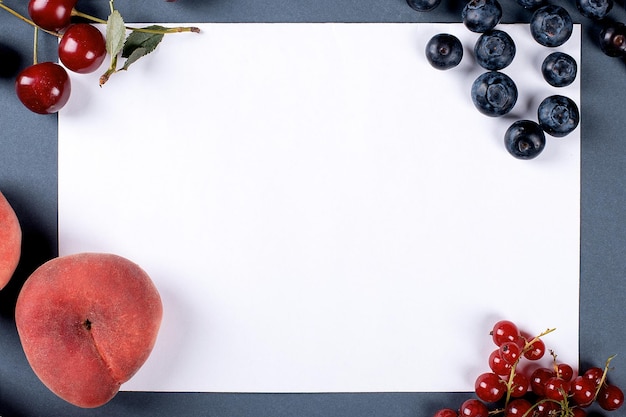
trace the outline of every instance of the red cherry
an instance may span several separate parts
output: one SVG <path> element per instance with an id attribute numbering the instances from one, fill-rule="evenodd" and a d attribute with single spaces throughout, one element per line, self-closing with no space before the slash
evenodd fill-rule
<path id="1" fill-rule="evenodd" d="M 506 384 L 499 376 L 494 373 L 484 373 L 479 375 L 475 382 L 475 390 L 477 397 L 486 402 L 495 402 L 501 399 L 504 395 L 507 389 Z"/>
<path id="2" fill-rule="evenodd" d="M 28 12 L 32 20 L 41 28 L 52 31 L 61 31 L 70 25 L 71 13 L 78 0 L 30 0 L 28 6 Z"/>
<path id="3" fill-rule="evenodd" d="M 63 35 L 58 47 L 58 54 L 61 61 L 67 68 L 75 72 L 84 74 L 93 72 L 100 67 L 106 56 L 106 42 L 104 37 L 100 31 L 92 25 L 84 23 L 70 25 Z"/>
<path id="4" fill-rule="evenodd" d="M 604 410 L 611 411 L 615 410 L 619 408 L 623 405 L 624 401 L 624 395 L 621 389 L 614 385 L 605 385 L 599 391 L 597 399 L 598 403 Z"/>
<path id="5" fill-rule="evenodd" d="M 50 62 L 44 62 L 27 67 L 18 74 L 16 81 L 16 93 L 19 99 L 27 108 L 36 113 L 43 114 L 48 114 L 57 112 L 66 104 L 70 97 L 71 87 L 70 79 L 65 69 L 60 65 Z"/>

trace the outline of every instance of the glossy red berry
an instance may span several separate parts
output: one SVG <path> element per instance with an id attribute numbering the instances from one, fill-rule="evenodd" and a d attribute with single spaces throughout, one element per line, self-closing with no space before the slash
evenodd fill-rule
<path id="1" fill-rule="evenodd" d="M 598 387 L 602 379 L 604 373 L 603 369 L 602 369 L 598 367 L 592 367 L 587 370 L 583 375 L 584 378 L 589 379 L 593 381 L 595 385 L 595 387 Z"/>
<path id="2" fill-rule="evenodd" d="M 433 416 L 434 417 L 458 417 L 458 413 L 456 411 L 449 408 L 445 408 L 437 411 Z"/>
<path id="3" fill-rule="evenodd" d="M 560 405 L 556 402 L 547 400 L 544 400 L 537 403 L 535 410 L 535 414 L 533 414 L 533 417 L 553 417 L 557 416 L 561 409 Z"/>
<path id="4" fill-rule="evenodd" d="M 545 343 L 540 339 L 536 339 L 524 352 L 524 357 L 529 360 L 536 360 L 540 359 L 544 356 L 545 352 Z"/>
<path id="5" fill-rule="evenodd" d="M 573 369 L 570 365 L 563 363 L 557 365 L 558 375 L 561 378 L 566 381 L 571 381 L 573 377 L 574 373 Z"/>
<path id="6" fill-rule="evenodd" d="M 570 389 L 572 398 L 575 403 L 582 407 L 585 407 L 589 405 L 594 401 L 596 386 L 593 380 L 585 378 L 582 376 L 578 376 L 573 381 Z"/>
<path id="7" fill-rule="evenodd" d="M 69 25 L 62 37 L 58 47 L 58 52 L 59 58 L 63 64 L 72 71 L 79 73 L 92 73 L 100 67 L 106 56 L 106 42 L 104 37 L 100 31 L 95 27 L 89 24 L 83 23 Z"/>
<path id="8" fill-rule="evenodd" d="M 499 349 L 501 358 L 508 363 L 512 365 L 517 361 L 520 355 L 521 351 L 520 346 L 515 342 L 509 341 L 502 344 Z"/>
<path id="9" fill-rule="evenodd" d="M 517 398 L 524 396 L 528 392 L 529 384 L 530 386 L 529 380 L 526 376 L 520 373 L 516 373 L 513 377 L 511 388 L 511 396 Z"/>
<path id="10" fill-rule="evenodd" d="M 573 408 L 571 409 L 572 413 L 572 417 L 585 417 L 587 416 L 587 412 L 584 410 L 580 408 Z"/>
<path id="11" fill-rule="evenodd" d="M 532 408 L 532 404 L 528 400 L 524 399 L 515 399 L 508 404 L 505 410 L 504 417 L 523 417 L 527 416 L 527 412 Z"/>
<path id="12" fill-rule="evenodd" d="M 475 382 L 475 392 L 479 399 L 486 402 L 495 402 L 501 399 L 505 394 L 507 389 L 506 384 L 499 376 L 494 373 L 484 373 L 479 375 Z"/>
<path id="13" fill-rule="evenodd" d="M 476 399 L 469 399 L 462 403 L 459 412 L 459 417 L 488 417 L 489 411 L 485 404 L 480 401 Z"/>
<path id="14" fill-rule="evenodd" d="M 493 341 L 497 346 L 501 346 L 504 342 L 517 342 L 520 338 L 520 334 L 517 326 L 513 322 L 506 320 L 502 320 L 495 323 L 493 328 L 491 334 Z"/>
<path id="15" fill-rule="evenodd" d="M 501 358 L 499 349 L 495 349 L 490 355 L 488 361 L 489 366 L 492 371 L 498 375 L 505 376 L 510 375 L 511 369 L 512 366 Z"/>
<path id="16" fill-rule="evenodd" d="M 554 376 L 554 372 L 547 368 L 538 368 L 531 374 L 530 381 L 531 389 L 536 395 L 541 397 L 545 396 L 545 387 L 546 381 Z"/>
<path id="17" fill-rule="evenodd" d="M 18 74 L 16 81 L 16 94 L 19 99 L 27 108 L 36 113 L 43 114 L 48 114 L 57 112 L 66 104 L 69 99 L 71 91 L 71 86 L 70 79 L 65 69 L 60 65 L 50 62 L 44 62 L 27 67 Z"/>
<path id="18" fill-rule="evenodd" d="M 603 409 L 608 411 L 612 411 L 616 410 L 622 406 L 624 402 L 624 395 L 621 389 L 614 385 L 609 384 L 602 387 L 598 393 L 597 402 Z"/>
<path id="19" fill-rule="evenodd" d="M 569 391 L 569 387 L 568 382 L 560 378 L 555 376 L 548 379 L 545 383 L 545 397 L 552 400 L 558 401 L 562 401 L 566 398 Z"/>
<path id="20" fill-rule="evenodd" d="M 44 29 L 52 31 L 61 31 L 67 27 L 70 23 L 72 11 L 78 0 L 30 0 L 28 6 L 28 13 L 35 24 Z"/>

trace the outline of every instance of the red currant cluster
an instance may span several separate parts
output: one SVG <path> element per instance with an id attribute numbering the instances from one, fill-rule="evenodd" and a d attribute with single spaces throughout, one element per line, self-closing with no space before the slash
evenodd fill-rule
<path id="1" fill-rule="evenodd" d="M 111 66 L 101 78 L 100 85 L 104 84 L 112 74 L 118 71 L 118 55 L 128 59 L 121 69 L 126 70 L 128 66 L 141 57 L 153 51 L 166 33 L 183 32 L 200 32 L 194 27 L 165 28 L 155 25 L 143 28 L 127 28 L 118 11 L 114 9 L 113 0 L 109 0 L 112 12 L 106 21 L 77 11 L 75 7 L 79 0 L 28 0 L 28 17 L 23 16 L 0 1 L 0 7 L 13 15 L 30 24 L 35 28 L 35 47 L 33 64 L 24 69 L 16 77 L 16 95 L 27 108 L 36 113 L 43 114 L 57 113 L 68 101 L 71 91 L 70 78 L 66 69 L 81 74 L 92 73 L 100 68 L 108 53 L 111 57 Z M 62 65 L 52 62 L 37 62 L 37 38 L 39 30 L 58 37 L 60 41 L 58 45 L 58 55 Z M 106 24 L 106 36 L 98 29 L 90 23 L 72 23 L 72 17 L 82 18 L 94 23 Z M 126 31 L 132 32 L 127 36 Z"/>
<path id="2" fill-rule="evenodd" d="M 607 374 L 611 358 L 608 359 L 604 368 L 593 367 L 576 376 L 572 366 L 565 363 L 558 363 L 554 352 L 549 352 L 553 357 L 553 364 L 551 368 L 539 366 L 519 367 L 522 360 L 534 363 L 545 355 L 546 348 L 542 338 L 555 329 L 549 329 L 535 337 L 527 337 L 520 332 L 516 324 L 507 320 L 501 320 L 494 325 L 491 336 L 497 348 L 489 354 L 488 362 L 490 371 L 479 375 L 475 383 L 475 393 L 478 398 L 471 398 L 462 403 L 459 409 L 444 408 L 435 413 L 433 417 L 486 417 L 499 414 L 504 417 L 583 417 L 587 415 L 586 408 L 595 402 L 603 409 L 610 411 L 620 408 L 624 401 L 624 394 L 620 388 L 607 382 Z"/>

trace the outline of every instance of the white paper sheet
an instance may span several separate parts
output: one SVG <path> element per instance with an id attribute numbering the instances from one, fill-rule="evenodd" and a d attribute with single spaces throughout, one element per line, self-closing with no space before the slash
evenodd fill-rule
<path id="1" fill-rule="evenodd" d="M 544 154 L 532 161 L 518 161 L 505 152 L 502 137 L 507 127 L 518 118 L 535 118 L 536 105 L 547 95 L 561 93 L 580 103 L 579 82 L 561 90 L 548 86 L 538 73 L 542 58 L 554 50 L 534 44 L 525 25 L 501 25 L 517 41 L 518 55 L 507 72 L 517 83 L 520 95 L 512 115 L 497 119 L 481 115 L 472 105 L 468 90 L 480 72 L 469 51 L 478 36 L 458 24 L 326 24 L 202 24 L 202 34 L 170 34 L 156 52 L 114 77 L 101 90 L 97 85 L 98 74 L 73 77 L 73 96 L 59 117 L 59 242 L 61 254 L 89 251 L 113 252 L 137 262 L 152 276 L 164 299 L 164 320 L 157 344 L 146 365 L 122 389 L 156 391 L 283 392 L 471 391 L 477 374 L 487 370 L 490 326 L 499 318 L 513 319 L 532 333 L 556 326 L 557 331 L 544 339 L 564 361 L 577 362 L 578 354 L 580 128 L 564 139 L 549 138 Z M 461 66 L 445 73 L 430 68 L 423 53 L 427 39 L 439 32 L 455 33 L 467 46 Z M 580 27 L 576 26 L 573 38 L 562 48 L 580 61 Z"/>

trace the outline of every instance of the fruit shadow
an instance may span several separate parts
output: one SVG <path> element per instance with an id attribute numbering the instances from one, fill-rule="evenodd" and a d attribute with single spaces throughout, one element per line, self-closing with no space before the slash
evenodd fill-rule
<path id="1" fill-rule="evenodd" d="M 57 256 L 57 248 L 55 232 L 46 229 L 44 219 L 38 217 L 39 210 L 32 210 L 32 202 L 26 196 L 22 196 L 18 190 L 8 186 L 3 189 L 3 193 L 16 213 L 22 230 L 22 240 L 20 260 L 12 278 L 0 292 L 0 316 L 13 320 L 17 299 L 23 285 L 32 272 L 47 261 Z"/>

